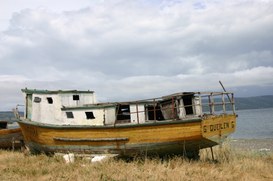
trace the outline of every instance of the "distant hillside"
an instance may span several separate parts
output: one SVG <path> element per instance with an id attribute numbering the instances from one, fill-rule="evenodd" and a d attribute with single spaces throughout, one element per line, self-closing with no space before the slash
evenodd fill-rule
<path id="1" fill-rule="evenodd" d="M 266 95 L 266 96 L 248 97 L 241 97 L 235 98 L 235 101 L 236 109 L 240 110 L 243 109 L 255 109 L 268 108 L 272 108 L 273 106 L 273 95 Z"/>
<path id="2" fill-rule="evenodd" d="M 12 111 L 0 111 L 0 120 L 6 120 L 11 122 L 16 121 L 14 114 Z"/>
<path id="3" fill-rule="evenodd" d="M 11 122 L 17 121 L 16 120 L 14 113 L 11 111 L 0 111 L 0 121 L 3 120 Z M 25 114 L 23 112 L 19 112 L 20 116 L 22 116 Z"/>
<path id="4" fill-rule="evenodd" d="M 236 110 L 254 109 L 273 108 L 273 95 L 265 95 L 265 96 L 247 97 L 235 97 L 235 106 Z M 215 98 L 214 101 L 215 102 L 219 103 L 223 101 L 222 100 L 221 98 Z M 217 105 L 215 108 L 216 111 L 222 110 L 222 106 Z M 208 106 L 203 106 L 203 111 L 206 112 L 209 110 Z M 204 105 L 208 103 L 208 100 L 204 99 L 202 101 Z M 232 109 L 230 105 L 227 105 L 227 110 L 231 110 Z M 228 103 L 229 101 L 227 97 L 225 97 L 225 102 Z"/>

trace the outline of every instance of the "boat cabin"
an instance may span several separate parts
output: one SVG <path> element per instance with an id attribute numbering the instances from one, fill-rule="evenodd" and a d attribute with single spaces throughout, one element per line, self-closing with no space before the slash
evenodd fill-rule
<path id="1" fill-rule="evenodd" d="M 96 103 L 95 95 L 93 91 L 88 91 L 66 90 L 67 91 L 59 90 L 55 91 L 43 90 L 29 89 L 21 89 L 25 97 L 25 118 L 32 121 L 49 123 L 56 124 L 70 124 L 69 120 L 71 116 L 69 112 L 62 111 L 61 108 L 68 107 L 77 107 L 82 106 L 86 104 L 92 104 Z M 64 119 L 65 116 L 68 119 Z"/>
<path id="2" fill-rule="evenodd" d="M 202 98 L 199 93 L 189 92 L 184 92 L 170 95 L 159 98 L 127 102 L 96 103 L 95 93 L 92 91 L 83 91 L 71 90 L 65 91 L 61 90 L 57 91 L 21 89 L 25 96 L 26 107 L 25 110 L 25 118 L 37 122 L 61 125 L 104 125 L 127 124 L 141 124 L 154 121 L 161 121 L 186 120 L 199 118 L 204 114 L 203 111 Z M 211 105 L 214 105 L 213 99 L 209 99 L 207 104 L 210 105 L 210 114 L 213 114 L 214 109 L 211 109 Z"/>

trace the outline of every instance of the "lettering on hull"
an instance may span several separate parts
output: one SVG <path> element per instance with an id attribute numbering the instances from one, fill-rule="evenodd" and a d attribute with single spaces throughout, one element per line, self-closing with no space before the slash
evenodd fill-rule
<path id="1" fill-rule="evenodd" d="M 201 128 L 202 132 L 202 136 L 208 139 L 214 138 L 215 139 L 217 137 L 222 138 L 223 135 L 227 136 L 235 131 L 236 123 L 236 117 L 234 116 L 226 116 L 222 117 L 221 116 L 205 120 L 202 122 L 202 126 Z"/>
<path id="2" fill-rule="evenodd" d="M 204 133 L 217 131 L 227 129 L 236 127 L 235 126 L 235 125 L 234 121 L 230 121 L 232 122 L 226 122 L 214 124 L 208 125 L 204 125 L 203 127 L 203 131 Z"/>

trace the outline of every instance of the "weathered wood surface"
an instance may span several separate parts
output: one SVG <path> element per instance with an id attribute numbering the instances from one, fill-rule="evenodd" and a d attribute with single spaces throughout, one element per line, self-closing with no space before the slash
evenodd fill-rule
<path id="1" fill-rule="evenodd" d="M 15 148 L 19 148 L 21 145 L 22 147 L 21 142 L 23 139 L 22 133 L 20 128 L 16 128 L 12 129 L 1 129 L 0 132 L 0 149 Z"/>
<path id="2" fill-rule="evenodd" d="M 202 133 L 203 137 L 219 143 L 223 142 L 226 137 L 235 131 L 236 125 L 236 115 L 221 115 L 219 116 L 212 116 L 202 122 Z"/>
<path id="3" fill-rule="evenodd" d="M 231 133 L 235 130 L 230 127 L 223 127 L 223 129 L 215 131 L 207 132 L 203 129 L 212 125 L 228 122 L 231 126 L 231 121 L 235 121 L 235 115 L 230 116 L 222 116 L 206 118 L 205 120 L 185 121 L 164 121 L 159 123 L 149 124 L 133 124 L 129 126 L 118 126 L 114 127 L 98 126 L 62 126 L 64 127 L 36 123 L 24 120 L 19 121 L 25 140 L 26 145 L 34 152 L 46 152 L 50 153 L 57 152 L 72 152 L 97 153 L 113 153 L 129 155 L 141 152 L 150 153 L 166 154 L 179 153 L 183 154 L 186 151 L 197 151 L 202 148 L 209 147 L 216 145 L 223 136 Z"/>

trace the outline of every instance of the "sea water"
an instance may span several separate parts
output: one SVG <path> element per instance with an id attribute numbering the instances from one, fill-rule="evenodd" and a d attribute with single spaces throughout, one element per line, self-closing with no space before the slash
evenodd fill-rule
<path id="1" fill-rule="evenodd" d="M 237 116 L 238 114 L 236 130 L 231 136 L 231 138 L 238 139 L 240 138 L 245 139 L 256 139 L 273 138 L 273 108 L 269 108 L 265 109 L 258 109 L 240 110 L 236 111 Z"/>

